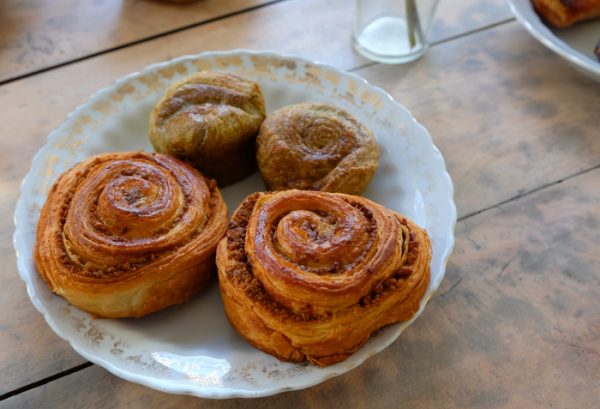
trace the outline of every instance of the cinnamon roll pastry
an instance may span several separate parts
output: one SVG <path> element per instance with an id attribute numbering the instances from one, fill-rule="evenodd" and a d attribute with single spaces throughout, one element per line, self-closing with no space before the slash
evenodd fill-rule
<path id="1" fill-rule="evenodd" d="M 186 300 L 205 286 L 215 269 L 214 261 L 216 246 L 225 233 L 227 226 L 227 208 L 214 181 L 205 179 L 197 170 L 180 161 L 165 155 L 137 152 L 102 154 L 83 161 L 61 175 L 52 188 L 40 215 L 34 249 L 34 258 L 40 275 L 53 292 L 64 297 L 72 304 L 98 317 L 138 317 Z"/>
<path id="2" fill-rule="evenodd" d="M 558 28 L 565 28 L 570 26 L 577 22 L 600 17 L 600 0 L 532 0 L 533 7 L 541 17 L 552 25 Z"/>
<path id="3" fill-rule="evenodd" d="M 429 283 L 431 251 L 430 241 L 425 230 L 406 218 L 365 198 L 343 194 L 294 190 L 269 193 L 256 193 L 247 197 L 233 214 L 226 236 L 218 245 L 217 255 L 220 289 L 226 313 L 233 327 L 252 345 L 285 361 L 297 362 L 308 361 L 319 366 L 326 366 L 346 359 L 366 342 L 373 332 L 389 324 L 410 319 L 418 309 Z"/>
<path id="4" fill-rule="evenodd" d="M 379 159 L 379 147 L 371 131 L 346 111 L 330 105 L 315 103 L 304 103 L 284 107 L 269 115 L 262 125 L 257 140 L 257 158 L 259 169 L 268 190 L 302 189 L 353 194 L 359 194 L 364 191 L 377 170 Z"/>
<path id="5" fill-rule="evenodd" d="M 168 154 L 190 163 L 209 177 L 216 179 L 220 187 L 234 183 L 249 175 L 256 169 L 255 146 L 256 136 L 265 117 L 264 99 L 259 85 L 255 82 L 237 75 L 219 72 L 199 72 L 171 86 L 152 111 L 150 119 L 150 140 L 156 151 Z"/>

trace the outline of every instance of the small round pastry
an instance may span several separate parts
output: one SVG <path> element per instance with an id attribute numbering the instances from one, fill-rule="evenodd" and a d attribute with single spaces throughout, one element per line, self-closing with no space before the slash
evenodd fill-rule
<path id="1" fill-rule="evenodd" d="M 34 249 L 34 257 L 38 272 L 53 292 L 64 297 L 72 304 L 98 317 L 139 317 L 171 305 L 183 302 L 206 285 L 215 270 L 215 252 L 218 242 L 226 232 L 228 219 L 226 205 L 214 181 L 205 179 L 200 172 L 189 165 L 165 155 L 136 152 L 101 154 L 82 161 L 61 175 L 51 190 L 39 218 Z"/>
<path id="2" fill-rule="evenodd" d="M 302 189 L 353 194 L 360 194 L 365 190 L 377 169 L 379 160 L 379 147 L 371 131 L 347 112 L 334 106 L 318 103 L 303 103 L 284 107 L 267 116 L 261 127 L 257 140 L 257 161 L 260 172 L 268 190 Z"/>
<path id="3" fill-rule="evenodd" d="M 157 152 L 169 154 L 190 163 L 208 177 L 214 178 L 221 187 L 234 183 L 248 176 L 256 169 L 255 146 L 256 136 L 265 117 L 265 105 L 261 89 L 257 83 L 237 75 L 219 72 L 199 72 L 170 87 L 151 113 L 149 137 L 152 144 Z"/>
<path id="4" fill-rule="evenodd" d="M 247 197 L 233 214 L 227 233 L 217 247 L 217 261 L 220 289 L 226 313 L 233 327 L 252 345 L 284 361 L 299 362 L 308 361 L 321 367 L 343 361 L 364 344 L 373 333 L 386 325 L 410 319 L 418 310 L 429 283 L 431 251 L 430 241 L 426 231 L 406 218 L 367 199 L 350 195 L 310 191 L 289 190 L 270 193 L 256 193 Z"/>

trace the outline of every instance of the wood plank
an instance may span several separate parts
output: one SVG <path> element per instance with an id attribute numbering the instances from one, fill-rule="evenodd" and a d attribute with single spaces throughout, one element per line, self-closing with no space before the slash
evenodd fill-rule
<path id="1" fill-rule="evenodd" d="M 345 0 L 305 0 L 284 2 L 134 46 L 11 83 L 0 87 L 0 103 L 3 108 L 3 119 L 0 126 L 0 160 L 0 209 L 6 217 L 0 219 L 0 265 L 10 266 L 0 272 L 0 276 L 11 291 L 0 294 L 0 309 L 7 312 L 0 317 L 0 328 L 8 329 L 0 332 L 0 371 L 11 374 L 0 386 L 1 394 L 83 362 L 66 343 L 56 338 L 28 301 L 24 286 L 18 278 L 11 238 L 13 228 L 11 217 L 18 194 L 18 186 L 30 165 L 30 160 L 37 149 L 42 146 L 48 133 L 60 124 L 68 113 L 97 90 L 108 85 L 126 73 L 138 70 L 150 63 L 208 49 L 226 49 L 243 47 L 301 54 L 348 70 L 366 62 L 351 50 L 349 29 L 352 18 L 345 7 Z M 411 71 L 408 79 L 426 80 L 415 69 L 415 64 L 404 67 L 388 67 L 398 72 Z M 462 20 L 449 20 L 447 35 L 463 32 Z M 464 0 L 456 3 L 466 14 L 477 7 L 477 0 Z M 439 64 L 436 69 L 442 73 L 448 61 L 433 58 Z M 437 56 L 446 45 L 433 48 L 428 55 Z M 36 358 L 31 362 L 23 362 L 22 351 Z M 453 117 L 451 108 L 447 113 L 437 112 L 438 118 Z M 311 19 L 298 19 L 297 15 L 311 15 Z M 313 13 L 318 4 L 320 13 Z M 495 16 L 490 16 L 488 21 L 494 21 Z"/>
<path id="2" fill-rule="evenodd" d="M 409 66 L 394 67 L 381 65 L 366 68 L 357 72 L 371 82 L 384 88 L 411 112 L 430 132 L 436 144 L 445 156 L 450 173 L 455 183 L 455 195 L 459 216 L 475 212 L 520 194 L 600 164 L 600 133 L 598 129 L 598 109 L 600 102 L 598 84 L 577 71 L 534 39 L 515 21 L 432 48 L 424 58 Z"/>
<path id="3" fill-rule="evenodd" d="M 505 1 L 491 0 L 482 0 L 478 1 L 464 0 L 455 1 L 451 0 L 440 0 L 436 12 L 434 20 L 432 24 L 430 35 L 430 41 L 435 43 L 451 37 L 459 36 L 472 31 L 481 29 L 500 22 L 514 18 Z"/>
<path id="4" fill-rule="evenodd" d="M 306 390 L 291 392 L 261 399 L 212 401 L 185 396 L 172 396 L 121 380 L 94 366 L 8 399 L 0 404 L 4 408 L 44 407 L 48 408 L 73 407 L 84 401 L 88 408 L 128 407 L 133 408 L 199 407 L 206 408 L 288 408 L 292 401 L 296 407 L 315 408 L 331 407 L 374 408 L 396 407 L 425 408 L 543 408 L 552 407 L 595 408 L 600 391 L 600 314 L 600 305 L 597 301 L 600 287 L 600 257 L 595 244 L 600 242 L 600 188 L 600 168 L 467 219 L 457 225 L 456 248 L 441 288 L 424 313 L 394 344 L 353 371 Z"/>
<path id="5" fill-rule="evenodd" d="M 18 0 L 8 0 L 0 4 L 0 82 L 32 72 L 143 39 L 247 9 L 270 3 L 275 0 L 206 0 L 185 4 L 177 4 L 166 1 L 105 1 L 84 2 L 72 0 L 49 1 L 37 0 L 25 2 Z M 487 0 L 483 1 L 465 0 L 454 1 L 442 0 L 432 28 L 432 41 L 436 41 L 486 26 L 511 17 L 510 13 L 502 0 Z M 323 34 L 327 35 L 327 27 L 333 25 L 343 27 L 350 32 L 354 13 L 354 3 L 331 2 L 325 5 L 303 0 L 307 6 L 302 11 L 304 16 L 318 15 L 325 8 L 335 12 L 326 14 L 327 20 L 321 28 Z M 296 0 L 293 6 L 283 6 L 273 9 L 274 19 L 287 17 L 276 12 L 300 7 L 300 0 Z M 298 18 L 286 13 L 288 18 Z M 343 39 L 350 41 L 347 34 Z"/>
<path id="6" fill-rule="evenodd" d="M 274 0 L 206 0 L 183 4 L 178 4 L 167 1 L 153 1 L 107 0 L 95 1 L 59 0 L 54 1 L 38 0 L 27 1 L 17 0 L 7 0 L 0 2 L 0 81 L 92 54 L 180 28 L 195 24 L 273 1 Z"/>

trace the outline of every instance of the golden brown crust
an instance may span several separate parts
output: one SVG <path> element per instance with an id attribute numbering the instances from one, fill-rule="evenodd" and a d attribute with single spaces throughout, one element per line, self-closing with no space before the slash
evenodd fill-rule
<path id="1" fill-rule="evenodd" d="M 589 19 L 600 17 L 600 0 L 532 0 L 532 4 L 539 15 L 552 25 L 558 28 L 565 28 L 570 26 L 577 22 Z"/>
<path id="2" fill-rule="evenodd" d="M 344 360 L 365 343 L 373 332 L 389 324 L 410 319 L 417 310 L 428 286 L 431 249 L 427 233 L 409 220 L 369 200 L 357 196 L 310 191 L 288 190 L 268 194 L 256 193 L 246 198 L 234 213 L 225 238 L 219 243 L 217 254 L 220 288 L 227 316 L 234 328 L 254 346 L 285 361 L 299 362 L 308 361 L 321 367 Z"/>
<path id="3" fill-rule="evenodd" d="M 225 233 L 227 225 L 227 208 L 214 181 L 207 180 L 194 168 L 167 155 L 137 152 L 101 154 L 79 163 L 63 174 L 54 185 L 41 212 L 37 228 L 34 258 L 40 275 L 54 292 L 64 297 L 74 305 L 97 316 L 106 317 L 142 316 L 170 305 L 182 302 L 200 290 L 209 280 L 214 270 L 214 256 L 217 243 Z"/>
<path id="4" fill-rule="evenodd" d="M 200 72 L 172 85 L 151 113 L 149 138 L 157 152 L 166 153 L 190 163 L 209 177 L 214 178 L 221 187 L 237 182 L 250 174 L 256 169 L 255 140 L 260 126 L 265 117 L 264 99 L 258 83 L 236 75 L 218 72 Z"/>
<path id="5" fill-rule="evenodd" d="M 378 166 L 379 156 L 379 147 L 372 133 L 362 124 L 347 112 L 330 105 L 314 103 L 305 103 L 287 106 L 276 111 L 269 115 L 262 125 L 257 140 L 257 159 L 260 172 L 268 190 L 303 189 L 352 194 L 359 194 L 364 191 L 372 178 Z"/>

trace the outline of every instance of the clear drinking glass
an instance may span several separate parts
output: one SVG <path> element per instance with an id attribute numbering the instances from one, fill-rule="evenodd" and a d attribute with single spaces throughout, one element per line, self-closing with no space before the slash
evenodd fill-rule
<path id="1" fill-rule="evenodd" d="M 427 38 L 429 29 L 439 0 L 357 0 L 357 11 L 353 33 L 353 43 L 356 50 L 364 56 L 372 60 L 384 63 L 403 63 L 412 61 L 423 55 L 429 46 Z"/>

